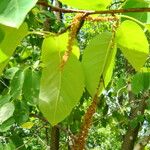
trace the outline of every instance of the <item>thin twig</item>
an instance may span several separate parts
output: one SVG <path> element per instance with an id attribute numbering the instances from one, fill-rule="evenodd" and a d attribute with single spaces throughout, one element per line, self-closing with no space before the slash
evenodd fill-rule
<path id="1" fill-rule="evenodd" d="M 94 14 L 116 14 L 121 13 L 136 12 L 134 13 L 141 12 L 150 12 L 150 8 L 137 8 L 121 9 L 107 10 L 97 11 L 87 10 L 83 10 L 67 9 L 61 8 L 50 5 L 44 2 L 39 2 L 36 4 L 44 6 L 51 8 L 52 11 L 67 13 L 86 13 L 87 15 Z"/>

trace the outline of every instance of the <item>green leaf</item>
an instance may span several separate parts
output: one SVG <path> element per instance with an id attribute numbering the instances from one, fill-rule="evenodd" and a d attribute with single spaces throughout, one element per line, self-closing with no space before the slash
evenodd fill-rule
<path id="1" fill-rule="evenodd" d="M 15 27 L 17 28 L 21 25 L 25 18 L 28 12 L 33 8 L 37 1 L 38 0 L 1 0 L 0 3 L 0 24 L 7 25 L 5 26 Z"/>
<path id="2" fill-rule="evenodd" d="M 102 1 L 98 0 L 93 0 L 95 1 L 87 0 L 81 0 L 83 1 L 79 0 L 58 0 L 61 2 L 72 7 L 74 7 L 80 9 L 84 9 L 95 10 L 99 10 L 106 9 L 106 7 L 113 1 L 111 0 L 100 0 Z"/>
<path id="3" fill-rule="evenodd" d="M 133 8 L 142 8 L 146 7 L 146 9 L 149 5 L 147 1 L 145 0 L 127 0 L 124 6 L 123 7 L 124 9 Z M 143 22 L 147 22 L 148 14 L 147 12 L 137 12 L 139 13 L 132 12 L 128 12 L 130 13 L 126 13 L 124 14 L 134 18 L 138 19 L 138 20 Z"/>
<path id="4" fill-rule="evenodd" d="M 12 80 L 15 74 L 19 69 L 18 67 L 14 67 L 10 68 L 6 70 L 4 75 L 6 75 L 4 77 L 8 79 L 11 79 Z"/>
<path id="5" fill-rule="evenodd" d="M 128 21 L 124 21 L 120 26 L 117 31 L 116 38 L 117 43 L 119 48 L 120 48 L 124 55 L 131 64 L 136 70 L 138 70 L 143 66 L 146 61 L 147 57 L 148 59 L 149 49 L 149 45 L 146 37 L 143 31 L 139 25 L 132 21 L 126 20 Z"/>
<path id="6" fill-rule="evenodd" d="M 0 107 L 4 105 L 6 103 L 8 103 L 11 98 L 11 96 L 9 95 L 3 95 L 5 96 L 1 95 L 0 96 Z"/>
<path id="7" fill-rule="evenodd" d="M 4 132 L 8 131 L 15 122 L 14 118 L 12 117 L 8 119 L 4 122 L 2 123 L 4 124 L 0 125 L 0 132 Z"/>
<path id="8" fill-rule="evenodd" d="M 40 74 L 38 72 L 31 70 L 33 69 L 27 68 L 29 69 L 26 69 L 24 74 L 25 74 L 24 80 L 23 89 L 22 88 L 23 95 L 27 102 L 29 102 L 29 103 L 34 105 L 37 104 L 39 96 L 40 82 Z"/>
<path id="9" fill-rule="evenodd" d="M 12 55 L 16 48 L 27 33 L 28 29 L 26 24 L 23 24 L 19 29 L 11 28 L 6 26 L 0 25 L 0 29 L 5 33 L 4 39 L 0 42 L 0 50 L 2 55 L 3 53 L 3 56 L 6 56 L 4 60 L 3 58 L 3 63 L 1 59 L 0 63 L 1 61 L 0 66 L 0 74 L 1 74 L 4 68 L 7 64 L 9 60 L 9 59 Z M 7 56 L 7 60 L 6 58 Z"/>
<path id="10" fill-rule="evenodd" d="M 68 34 L 64 34 L 57 37 L 50 37 L 45 39 L 43 43 L 42 52 L 42 62 L 44 63 L 44 67 L 42 73 L 41 81 L 39 107 L 43 114 L 52 125 L 56 125 L 56 124 L 64 119 L 68 116 L 75 105 L 76 105 L 80 98 L 81 98 L 84 86 L 84 78 L 82 70 L 81 65 L 76 56 L 72 54 L 62 70 L 60 69 L 60 65 L 62 58 L 63 53 L 66 49 L 68 38 Z"/>
<path id="11" fill-rule="evenodd" d="M 21 127 L 25 129 L 31 129 L 34 125 L 34 123 L 32 122 L 27 122 L 21 125 Z"/>
<path id="12" fill-rule="evenodd" d="M 106 88 L 110 81 L 111 81 L 114 67 L 115 65 L 115 58 L 117 50 L 116 46 L 115 44 L 113 49 L 110 49 L 110 50 L 107 56 L 107 61 L 106 61 L 102 75 L 101 81 L 102 81 L 100 84 L 100 91 L 101 91 L 105 88 Z"/>
<path id="13" fill-rule="evenodd" d="M 150 89 L 150 72 L 146 72 L 144 73 L 138 73 L 134 75 L 131 83 L 133 93 L 135 94 L 139 94 L 139 93 L 147 90 Z"/>
<path id="14" fill-rule="evenodd" d="M 150 89 L 150 72 L 147 72 L 143 73 L 143 89 L 146 90 Z"/>
<path id="15" fill-rule="evenodd" d="M 12 80 L 11 79 L 10 88 L 10 94 L 13 98 L 17 98 L 21 95 L 22 91 L 22 89 L 24 81 L 24 71 L 21 69 L 17 71 L 14 76 Z"/>
<path id="16" fill-rule="evenodd" d="M 97 36 L 90 41 L 88 46 L 86 47 L 84 52 L 83 57 L 82 63 L 84 71 L 86 84 L 86 87 L 89 93 L 93 96 L 96 92 L 96 90 L 100 81 L 101 76 L 102 78 L 102 82 L 103 82 L 104 79 L 104 84 L 102 83 L 101 89 L 105 87 L 103 86 L 107 86 L 111 78 L 113 70 L 114 65 L 114 61 L 116 52 L 116 48 L 112 49 L 111 50 L 111 46 L 112 42 L 111 43 L 112 38 L 112 34 L 108 32 L 106 32 L 99 35 Z"/>
<path id="17" fill-rule="evenodd" d="M 16 123 L 20 125 L 21 125 L 26 122 L 27 122 L 27 121 L 29 118 L 29 108 L 27 104 L 23 101 L 17 101 L 19 100 L 15 101 L 15 107 L 14 116 L 13 114 Z"/>
<path id="18" fill-rule="evenodd" d="M 14 109 L 14 104 L 10 102 L 5 104 L 1 107 L 0 108 L 0 125 L 5 121 L 11 117 L 13 115 L 14 111 L 15 107 Z"/>
<path id="19" fill-rule="evenodd" d="M 138 73 L 135 75 L 134 76 L 131 83 L 133 93 L 136 94 L 140 93 L 140 91 L 143 91 L 143 86 L 141 82 L 141 81 L 143 78 L 141 73 Z"/>

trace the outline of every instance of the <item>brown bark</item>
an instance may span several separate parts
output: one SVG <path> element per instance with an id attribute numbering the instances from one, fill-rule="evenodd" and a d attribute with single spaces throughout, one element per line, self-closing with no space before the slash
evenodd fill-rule
<path id="1" fill-rule="evenodd" d="M 53 126 L 51 130 L 51 139 L 50 150 L 59 150 L 59 139 L 60 135 L 59 128 L 57 126 Z"/>
<path id="2" fill-rule="evenodd" d="M 44 6 L 51 8 L 52 11 L 67 13 L 86 13 L 87 15 L 96 14 L 114 14 L 127 13 L 131 12 L 135 13 L 140 12 L 150 12 L 150 8 L 145 8 L 147 7 L 143 8 L 136 8 L 122 9 L 106 10 L 99 11 L 85 10 L 68 9 L 61 8 L 50 5 L 48 5 L 48 4 L 41 1 L 36 4 Z"/>
<path id="3" fill-rule="evenodd" d="M 62 20 L 62 13 L 60 12 L 55 12 L 55 14 L 57 21 L 61 22 Z M 60 8 L 62 8 L 62 4 L 57 0 L 52 1 L 54 2 L 54 6 Z"/>
<path id="4" fill-rule="evenodd" d="M 121 150 L 133 150 L 135 142 L 137 138 L 139 130 L 142 124 L 143 123 L 138 123 L 136 127 L 134 128 L 129 125 L 128 124 L 128 129 L 125 135 L 124 136 L 124 137 Z M 145 110 L 146 105 L 145 100 L 147 99 L 143 98 L 138 102 L 138 100 L 136 100 L 132 92 L 131 91 L 130 89 L 129 91 L 129 96 L 130 102 L 134 104 L 132 108 L 131 106 L 131 110 L 129 118 L 131 121 L 135 119 L 138 115 L 138 114 L 143 115 Z"/>

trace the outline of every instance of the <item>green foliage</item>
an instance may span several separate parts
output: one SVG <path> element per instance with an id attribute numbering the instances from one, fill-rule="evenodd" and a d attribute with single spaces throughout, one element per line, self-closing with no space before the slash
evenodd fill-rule
<path id="1" fill-rule="evenodd" d="M 67 116 L 68 116 L 71 111 L 75 106 L 79 100 L 81 98 L 84 86 L 84 78 L 82 70 L 81 65 L 76 56 L 72 54 L 62 70 L 60 66 L 62 59 L 63 51 L 66 50 L 66 45 L 63 44 L 68 42 L 68 38 L 67 34 L 65 34 L 58 37 L 50 37 L 45 39 L 43 43 L 42 54 L 42 60 L 44 67 L 42 71 L 41 83 L 40 92 L 40 98 L 39 105 L 40 109 L 44 115 L 52 125 L 56 125 L 59 122 L 63 120 Z"/>
<path id="2" fill-rule="evenodd" d="M 31 9 L 36 4 L 37 0 L 29 0 L 31 1 L 25 0 L 1 0 L 0 3 L 0 23 L 7 26 L 19 28 L 19 27 L 22 23 L 24 20 L 27 14 Z"/>
<path id="3" fill-rule="evenodd" d="M 106 0 L 108 1 L 104 0 L 100 0 L 102 1 L 96 0 L 93 1 L 89 0 L 81 0 L 83 1 L 77 0 L 58 0 L 65 4 L 69 5 L 69 6 L 81 9 L 97 10 L 107 9 L 105 8 L 113 1 L 111 0 Z"/>
<path id="4" fill-rule="evenodd" d="M 120 48 L 124 55 L 131 64 L 136 70 L 140 70 L 140 69 L 144 64 L 145 63 L 147 58 L 148 58 L 149 50 L 149 45 L 146 37 L 143 31 L 139 25 L 132 21 L 127 20 L 122 23 L 121 24 L 117 31 L 116 38 L 117 44 L 119 48 Z"/>

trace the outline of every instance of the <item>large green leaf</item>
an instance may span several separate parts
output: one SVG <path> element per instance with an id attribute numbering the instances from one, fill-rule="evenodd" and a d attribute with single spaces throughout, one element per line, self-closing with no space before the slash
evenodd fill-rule
<path id="1" fill-rule="evenodd" d="M 133 8 L 142 8 L 150 6 L 149 5 L 147 1 L 145 0 L 127 0 L 124 6 L 123 7 L 124 9 Z M 146 12 L 139 12 L 141 13 L 137 12 L 139 13 L 132 12 L 128 12 L 130 13 L 125 13 L 125 15 L 127 15 L 137 19 L 143 22 L 147 22 L 148 13 Z"/>
<path id="2" fill-rule="evenodd" d="M 105 84 L 106 87 L 110 81 L 112 74 L 114 63 L 115 56 L 116 52 L 116 48 L 112 49 L 111 50 L 112 38 L 112 34 L 108 32 L 106 32 L 99 35 L 97 36 L 90 41 L 88 46 L 86 48 L 83 55 L 83 59 L 82 62 L 85 76 L 86 86 L 87 89 L 92 96 L 95 94 L 97 88 L 101 78 L 103 86 L 102 84 L 101 88 L 103 88 Z M 104 81 L 104 85 L 103 83 Z"/>
<path id="3" fill-rule="evenodd" d="M 126 20 L 120 26 L 117 31 L 116 38 L 117 43 L 119 48 L 120 48 L 124 55 L 135 69 L 138 70 L 143 66 L 145 62 L 148 57 L 149 51 L 149 45 L 146 37 L 143 31 L 139 25 L 132 21 Z"/>
<path id="4" fill-rule="evenodd" d="M 0 24 L 3 24 L 7 26 L 19 28 L 18 27 L 21 25 L 25 18 L 27 14 L 32 8 L 36 4 L 37 0 L 0 0 Z"/>
<path id="5" fill-rule="evenodd" d="M 15 49 L 19 44 L 23 38 L 27 33 L 28 29 L 26 24 L 24 24 L 18 29 L 17 29 L 1 25 L 0 26 L 0 30 L 4 32 L 4 35 L 3 40 L 0 41 L 0 74 L 1 74 L 4 68 L 7 64 L 9 60 L 9 59 L 12 55 L 15 50 Z"/>
<path id="6" fill-rule="evenodd" d="M 14 109 L 14 104 L 10 102 L 9 102 L 5 104 L 1 107 L 0 108 L 0 125 L 5 121 L 11 117 L 13 115 L 14 111 L 15 107 Z"/>
<path id="7" fill-rule="evenodd" d="M 59 1 L 72 7 L 78 8 L 81 9 L 97 10 L 107 9 L 105 8 L 113 1 L 111 0 L 93 0 L 95 1 L 87 0 L 59 0 Z"/>
<path id="8" fill-rule="evenodd" d="M 68 38 L 67 34 L 64 34 L 57 37 L 50 37 L 45 39 L 43 43 L 42 52 L 42 60 L 44 68 L 43 67 L 41 81 L 39 107 L 43 114 L 52 125 L 54 125 L 61 121 L 66 117 L 67 117 L 73 108 L 77 103 L 82 95 L 83 90 L 84 86 L 84 78 L 82 70 L 81 65 L 76 56 L 72 54 L 62 70 L 60 69 L 60 65 L 62 58 L 63 53 L 66 49 Z"/>

